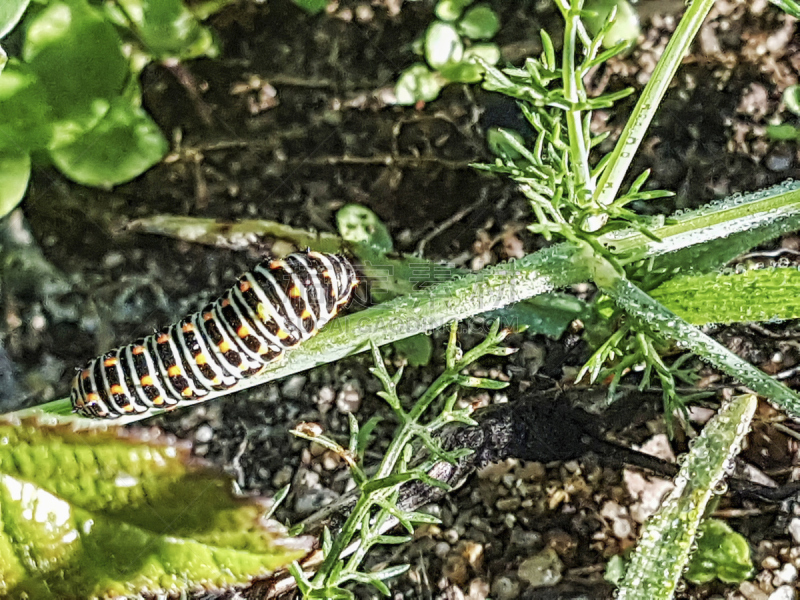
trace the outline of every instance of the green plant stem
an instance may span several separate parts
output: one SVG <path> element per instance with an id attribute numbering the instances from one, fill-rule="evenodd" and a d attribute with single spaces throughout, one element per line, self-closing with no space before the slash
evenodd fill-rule
<path id="1" fill-rule="evenodd" d="M 361 312 L 334 320 L 317 336 L 309 340 L 259 376 L 244 380 L 238 390 L 254 386 L 367 350 L 371 341 L 379 346 L 439 327 L 453 320 L 471 317 L 551 290 L 585 282 L 590 278 L 590 269 L 595 253 L 585 245 L 566 243 L 545 249 L 520 259 L 456 279 L 427 290 L 421 290 Z M 800 182 L 778 186 L 744 197 L 739 197 L 681 215 L 671 224 L 651 228 L 661 241 L 655 241 L 634 231 L 606 237 L 606 244 L 622 254 L 619 261 L 624 264 L 684 251 L 702 252 L 706 243 L 724 238 L 732 243 L 739 236 L 747 236 L 753 245 L 800 228 Z M 91 421 L 71 414 L 71 404 L 67 398 L 15 413 L 19 417 L 31 414 L 69 415 L 72 420 Z M 143 417 L 132 416 L 116 420 L 121 423 L 138 421 Z M 207 401 L 231 392 L 209 394 Z"/>
<path id="2" fill-rule="evenodd" d="M 649 296 L 627 279 L 616 275 L 616 272 L 608 268 L 596 273 L 595 282 L 602 291 L 612 297 L 627 313 L 649 329 L 655 335 L 667 340 L 673 341 L 683 348 L 691 351 L 705 361 L 730 375 L 759 394 L 766 397 L 786 410 L 795 417 L 800 417 L 800 397 L 784 385 L 739 357 L 695 327 L 686 322 Z"/>
<path id="3" fill-rule="evenodd" d="M 597 204 L 608 206 L 616 199 L 623 180 L 663 97 L 675 74 L 704 20 L 714 3 L 714 0 L 695 0 L 690 3 L 670 40 L 651 77 L 640 97 L 613 151 L 608 165 L 601 175 L 593 197 Z"/>
<path id="4" fill-rule="evenodd" d="M 580 202 L 586 194 L 586 198 L 594 191 L 591 187 L 592 183 L 590 168 L 589 152 L 584 134 L 582 115 L 579 107 L 585 99 L 581 97 L 581 87 L 580 74 L 576 72 L 575 60 L 578 53 L 577 37 L 580 24 L 580 17 L 581 1 L 574 1 L 567 4 L 562 0 L 558 3 L 565 20 L 564 47 L 562 54 L 562 65 L 564 88 L 564 96 L 570 104 L 570 109 L 566 111 L 571 163 L 568 167 L 575 170 Z"/>

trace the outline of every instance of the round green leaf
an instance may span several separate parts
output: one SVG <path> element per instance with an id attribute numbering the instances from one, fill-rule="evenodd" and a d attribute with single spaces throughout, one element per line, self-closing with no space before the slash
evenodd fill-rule
<path id="1" fill-rule="evenodd" d="M 497 32 L 500 26 L 499 17 L 488 5 L 481 4 L 474 7 L 468 11 L 458 25 L 458 31 L 463 35 L 471 39 L 491 39 Z"/>
<path id="2" fill-rule="evenodd" d="M 159 58 L 168 58 L 173 57 L 185 60 L 205 55 L 216 56 L 216 48 L 210 31 L 201 24 L 180 0 L 117 0 L 124 9 L 126 14 L 136 27 L 139 39 L 149 53 Z"/>
<path id="3" fill-rule="evenodd" d="M 341 208 L 336 214 L 337 226 L 341 237 L 347 242 L 366 245 L 385 254 L 393 251 L 393 242 L 388 229 L 375 213 L 363 206 L 354 204 L 348 204 Z"/>
<path id="4" fill-rule="evenodd" d="M 436 17 L 444 21 L 453 21 L 459 18 L 462 14 L 464 9 L 471 4 L 474 0 L 440 0 L 435 7 L 435 13 Z"/>
<path id="5" fill-rule="evenodd" d="M 22 17 L 29 3 L 29 0 L 3 0 L 0 3 L 0 38 L 4 37 L 15 27 Z"/>
<path id="6" fill-rule="evenodd" d="M 464 45 L 455 27 L 447 23 L 436 21 L 427 29 L 425 40 L 425 56 L 428 63 L 433 69 L 438 69 L 447 64 L 461 61 L 464 50 Z"/>
<path id="7" fill-rule="evenodd" d="M 24 196 L 28 183 L 31 169 L 30 156 L 27 152 L 20 151 L 2 150 L 0 154 L 0 219 L 17 206 Z"/>
<path id="8" fill-rule="evenodd" d="M 120 94 L 130 73 L 127 62 L 121 51 L 121 40 L 114 29 L 97 10 L 93 9 L 83 0 L 72 0 L 68 2 L 53 2 L 33 19 L 29 27 L 22 55 L 46 89 L 48 99 L 56 118 L 69 121 L 67 132 L 72 134 L 92 127 L 109 109 L 110 101 Z M 56 145 L 70 141 L 70 136 L 59 136 Z"/>
<path id="9" fill-rule="evenodd" d="M 475 83 L 482 80 L 484 69 L 480 64 L 465 61 L 444 66 L 440 70 L 441 76 L 451 82 L 470 83 Z"/>
<path id="10" fill-rule="evenodd" d="M 707 519 L 700 525 L 697 545 L 697 549 L 691 558 L 685 576 L 690 581 L 697 583 L 705 583 L 717 578 L 726 583 L 739 583 L 747 579 L 752 574 L 753 568 L 749 544 L 743 536 L 732 529 L 726 522 L 716 519 Z"/>
<path id="11" fill-rule="evenodd" d="M 43 86 L 27 66 L 12 58 L 0 75 L 0 145 L 0 149 L 7 148 L 30 150 L 45 147 L 49 142 L 52 132 L 50 107 L 46 102 L 46 94 Z"/>
<path id="12" fill-rule="evenodd" d="M 501 55 L 499 47 L 493 43 L 480 43 L 478 44 L 474 44 L 465 51 L 463 59 L 464 62 L 469 62 L 475 59 L 479 59 L 490 65 L 495 65 L 500 61 Z"/>
<path id="13" fill-rule="evenodd" d="M 72 144 L 51 150 L 50 155 L 55 165 L 70 179 L 85 185 L 108 187 L 129 181 L 142 173 L 159 161 L 166 152 L 168 145 L 160 130 L 143 109 L 121 102 L 114 105 L 95 127 L 80 137 Z"/>
<path id="14" fill-rule="evenodd" d="M 443 85 L 441 78 L 424 64 L 418 63 L 406 69 L 400 76 L 395 86 L 395 96 L 399 105 L 412 105 L 419 101 L 429 102 L 435 99 L 439 94 Z"/>
<path id="15" fill-rule="evenodd" d="M 800 85 L 794 85 L 787 87 L 783 94 L 783 100 L 788 110 L 795 115 L 800 116 Z"/>

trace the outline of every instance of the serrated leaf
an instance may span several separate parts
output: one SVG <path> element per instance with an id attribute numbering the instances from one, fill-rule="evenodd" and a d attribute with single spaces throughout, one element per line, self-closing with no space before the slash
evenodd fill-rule
<path id="1" fill-rule="evenodd" d="M 3 0 L 0 4 L 0 39 L 6 36 L 20 21 L 29 3 L 29 0 Z"/>
<path id="2" fill-rule="evenodd" d="M 190 446 L 150 430 L 97 429 L 77 432 L 67 425 L 39 426 L 32 421 L 0 423 L 0 499 L 3 529 L 0 533 L 0 592 L 34 598 L 95 597 L 111 595 L 174 593 L 198 587 L 220 589 L 247 582 L 306 554 L 304 540 L 289 540 L 278 526 L 264 522 L 265 504 L 257 499 L 246 500 L 233 496 L 231 480 L 190 456 Z"/>
<path id="3" fill-rule="evenodd" d="M 142 108 L 132 105 L 124 98 L 116 102 L 95 127 L 76 139 L 73 143 L 51 150 L 50 155 L 55 165 L 69 178 L 84 185 L 107 187 L 126 182 L 136 177 L 158 162 L 164 156 L 169 146 L 159 128 Z"/>
<path id="4" fill-rule="evenodd" d="M 54 112 L 56 137 L 51 143 L 55 146 L 73 141 L 77 135 L 96 124 L 109 109 L 111 101 L 123 92 L 131 71 L 121 49 L 122 42 L 114 27 L 84 0 L 70 0 L 70 2 L 52 2 L 30 22 L 22 55 L 46 90 L 47 100 Z"/>
<path id="5" fill-rule="evenodd" d="M 13 210 L 23 198 L 28 184 L 31 168 L 30 156 L 26 151 L 0 150 L 0 219 Z"/>
<path id="6" fill-rule="evenodd" d="M 131 24 L 135 28 L 139 41 L 144 45 L 147 52 L 160 59 L 171 58 L 186 60 L 203 56 L 214 57 L 218 53 L 210 30 L 202 25 L 180 0 L 118 0 L 119 5 L 123 8 Z"/>
<path id="7" fill-rule="evenodd" d="M 794 268 L 767 268 L 749 270 L 740 273 L 689 275 L 675 277 L 650 292 L 651 296 L 694 325 L 702 325 L 710 323 L 730 323 L 780 320 L 800 318 L 800 271 Z"/>
<path id="8" fill-rule="evenodd" d="M 671 598 L 681 573 L 688 562 L 700 521 L 717 485 L 723 478 L 732 459 L 738 452 L 749 427 L 757 405 L 757 396 L 750 394 L 736 397 L 721 407 L 719 412 L 706 426 L 694 443 L 675 481 L 675 487 L 663 502 L 657 514 L 646 523 L 641 538 L 616 596 L 621 600 L 657 600 Z"/>

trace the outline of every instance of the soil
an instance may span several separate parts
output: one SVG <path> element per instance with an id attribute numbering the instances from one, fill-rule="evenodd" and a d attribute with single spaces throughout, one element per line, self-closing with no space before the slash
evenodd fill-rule
<path id="1" fill-rule="evenodd" d="M 268 252 L 271 240 L 261 240 L 243 253 L 127 231 L 130 220 L 164 213 L 231 220 L 255 217 L 335 234 L 335 210 L 350 202 L 370 207 L 388 226 L 398 251 L 476 268 L 534 251 L 545 243 L 524 230 L 532 219 L 526 199 L 507 181 L 477 172 L 468 165 L 489 159 L 484 130 L 490 125 L 516 123 L 515 105 L 470 86 L 449 85 L 437 101 L 404 109 L 386 104 L 398 73 L 416 60 L 409 47 L 433 18 L 431 0 L 401 4 L 391 0 L 333 2 L 325 15 L 310 17 L 286 0 L 235 3 L 209 20 L 222 48 L 220 57 L 171 66 L 151 64 L 142 75 L 145 107 L 172 141 L 170 157 L 131 183 L 106 191 L 79 187 L 48 168 L 36 172 L 22 210 L 6 222 L 33 234 L 32 253 L 44 253 L 36 281 L 3 287 L 0 329 L 0 405 L 7 410 L 66 396 L 73 367 L 116 345 L 127 343 L 204 305 Z M 642 511 L 631 494 L 630 475 L 590 459 L 560 464 L 508 462 L 489 468 L 431 510 L 444 523 L 419 530 L 412 543 L 376 552 L 370 564 L 412 564 L 408 573 L 390 582 L 394 598 L 611 598 L 613 588 L 602 580 L 607 560 L 634 545 Z M 768 140 L 766 124 L 797 121 L 781 103 L 782 92 L 800 76 L 800 38 L 796 22 L 764 1 L 719 0 L 674 81 L 632 171 L 652 170 L 651 187 L 676 191 L 674 198 L 636 208 L 666 213 L 800 176 L 798 145 Z M 287 433 L 299 421 L 315 421 L 335 436 L 347 432 L 347 411 L 362 421 L 385 410 L 367 357 L 359 356 L 154 420 L 154 424 L 195 441 L 195 452 L 231 471 L 243 491 L 269 495 L 290 481 L 294 488 L 277 517 L 295 522 L 345 491 L 351 481 L 342 463 Z M 757 575 L 745 584 L 684 584 L 678 598 L 764 598 L 795 583 L 800 560 L 800 531 L 791 536 L 788 517 L 774 506 L 727 497 L 717 511 L 751 542 Z M 587 350 L 575 333 L 558 340 L 519 333 L 508 342 L 523 350 L 509 359 L 484 360 L 476 370 L 509 378 L 512 385 L 501 393 L 475 394 L 464 400 L 492 404 L 565 383 L 587 357 Z M 643 87 L 678 20 L 671 3 L 644 2 L 643 33 L 635 50 L 591 75 L 592 92 Z M 800 383 L 790 370 L 800 361 L 796 322 L 710 330 L 731 348 L 789 384 Z M 744 458 L 761 477 L 784 483 L 800 476 L 796 426 L 764 404 Z M 558 38 L 563 24 L 552 3 L 531 0 L 492 4 L 504 23 L 496 39 L 509 61 L 537 51 L 540 27 Z M 400 391 L 408 399 L 417 396 L 442 368 L 445 334 L 434 332 L 435 355 L 427 367 L 409 367 Z M 617 432 L 627 444 L 642 444 L 665 430 L 663 420 L 654 416 Z M 618 133 L 635 101 L 635 96 L 595 116 L 596 127 Z M 795 258 L 800 239 L 789 235 L 749 259 L 766 262 L 779 253 Z M 534 556 L 547 561 L 556 575 L 538 588 L 529 583 Z M 703 385 L 718 390 L 727 382 L 703 369 Z M 373 458 L 391 435 L 392 422 L 383 422 Z M 672 442 L 676 453 L 686 450 L 685 431 Z M 357 588 L 358 598 L 379 597 L 373 589 Z"/>

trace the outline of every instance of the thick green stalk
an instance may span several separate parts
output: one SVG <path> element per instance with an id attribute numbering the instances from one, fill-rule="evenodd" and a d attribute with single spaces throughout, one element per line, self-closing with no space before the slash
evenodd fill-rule
<path id="1" fill-rule="evenodd" d="M 561 288 L 587 281 L 596 255 L 590 249 L 573 244 L 562 244 L 538 252 L 519 260 L 506 263 L 444 283 L 434 288 L 418 291 L 355 314 L 334 320 L 318 335 L 291 352 L 262 375 L 244 381 L 238 389 L 243 389 L 315 367 L 367 349 L 371 340 L 379 346 L 442 326 L 451 321 L 465 319 L 557 288 Z M 744 238 L 742 249 L 800 228 L 800 183 L 787 183 L 743 197 L 736 197 L 679 216 L 671 224 L 650 228 L 661 240 L 656 241 L 634 232 L 622 232 L 604 239 L 604 243 L 615 249 L 623 264 L 663 256 L 660 260 L 683 253 L 698 253 L 679 262 L 686 265 L 701 260 L 708 243 L 724 239 L 729 246 Z M 65 399 L 17 413 L 20 417 L 29 414 L 70 415 L 72 405 Z M 117 421 L 121 423 L 136 421 L 143 417 L 132 416 Z M 206 399 L 222 396 L 229 391 L 209 395 Z"/>
<path id="2" fill-rule="evenodd" d="M 616 198 L 623 180 L 668 87 L 672 81 L 683 58 L 686 54 L 701 25 L 714 3 L 714 0 L 695 0 L 690 3 L 675 32 L 672 36 L 649 81 L 642 93 L 613 151 L 609 164 L 600 177 L 593 197 L 599 205 L 610 205 Z"/>
<path id="3" fill-rule="evenodd" d="M 612 297 L 625 312 L 646 327 L 654 334 L 664 339 L 673 341 L 679 346 L 692 352 L 705 361 L 728 374 L 757 393 L 768 398 L 796 417 L 800 417 L 800 397 L 784 385 L 736 355 L 653 299 L 626 278 L 617 275 L 609 266 L 604 269 L 598 269 L 594 278 L 595 282 L 602 291 Z"/>
<path id="4" fill-rule="evenodd" d="M 658 512 L 646 523 L 640 540 L 616 597 L 620 600 L 666 600 L 672 598 L 680 576 L 688 561 L 695 541 L 697 531 L 708 504 L 741 446 L 742 440 L 747 433 L 757 405 L 757 398 L 753 394 L 736 397 L 722 407 L 714 419 L 707 424 L 702 433 L 694 442 L 675 481 L 675 487 L 662 504 Z"/>

